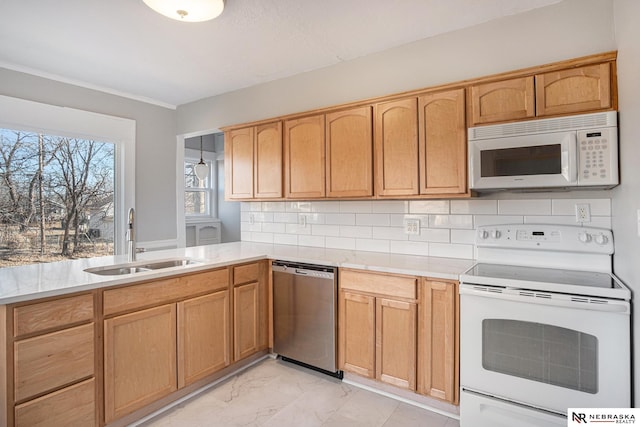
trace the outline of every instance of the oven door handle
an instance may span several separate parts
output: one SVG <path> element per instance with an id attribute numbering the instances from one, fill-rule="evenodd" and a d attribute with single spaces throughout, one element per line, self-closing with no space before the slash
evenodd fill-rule
<path id="1" fill-rule="evenodd" d="M 459 292 L 461 296 L 471 296 L 527 303 L 593 311 L 607 312 L 625 314 L 630 314 L 630 304 L 626 301 L 608 299 L 595 297 L 575 296 L 564 294 L 554 294 L 545 292 L 487 286 L 474 285 L 468 284 L 461 284 L 459 288 Z"/>

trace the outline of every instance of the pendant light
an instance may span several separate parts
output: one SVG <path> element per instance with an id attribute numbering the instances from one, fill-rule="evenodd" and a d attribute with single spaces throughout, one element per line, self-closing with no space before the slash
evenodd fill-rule
<path id="1" fill-rule="evenodd" d="M 224 0 L 143 0 L 146 5 L 155 11 L 169 18 L 185 22 L 200 22 L 210 20 L 216 18 L 223 12 L 224 6 Z"/>
<path id="2" fill-rule="evenodd" d="M 199 163 L 195 165 L 194 170 L 196 176 L 199 180 L 203 180 L 207 178 L 209 173 L 208 165 L 204 163 L 203 158 L 203 149 L 202 136 L 200 136 L 200 161 Z"/>

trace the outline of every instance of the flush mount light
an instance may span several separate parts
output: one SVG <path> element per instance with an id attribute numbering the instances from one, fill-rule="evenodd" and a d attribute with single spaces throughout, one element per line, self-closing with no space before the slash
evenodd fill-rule
<path id="1" fill-rule="evenodd" d="M 143 0 L 146 5 L 160 14 L 179 21 L 190 22 L 200 22 L 210 20 L 219 16 L 222 12 L 224 8 L 224 0 Z"/>

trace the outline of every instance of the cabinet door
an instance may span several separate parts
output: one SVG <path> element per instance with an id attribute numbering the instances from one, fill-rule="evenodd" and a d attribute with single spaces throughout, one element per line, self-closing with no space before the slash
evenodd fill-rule
<path id="1" fill-rule="evenodd" d="M 327 160 L 326 164 L 327 178 L 327 197 L 364 197 L 373 195 L 373 179 L 372 175 L 373 159 L 372 115 L 370 106 L 328 114 L 326 118 L 326 144 Z"/>
<path id="2" fill-rule="evenodd" d="M 378 104 L 376 106 L 375 124 L 376 194 L 381 196 L 418 195 L 418 125 L 417 98 L 410 98 L 401 100 Z"/>
<path id="3" fill-rule="evenodd" d="M 229 365 L 230 361 L 230 354 L 229 293 L 227 289 L 218 292 L 178 303 L 177 307 L 178 329 L 178 387 L 181 388 L 192 383 Z"/>
<path id="4" fill-rule="evenodd" d="M 259 282 L 253 282 L 243 285 L 234 287 L 234 360 L 238 361 L 257 352 L 259 347 Z"/>
<path id="5" fill-rule="evenodd" d="M 257 127 L 255 133 L 255 163 L 254 172 L 255 181 L 254 185 L 256 198 L 282 198 L 282 124 L 279 120 L 278 122 L 262 125 Z"/>
<path id="6" fill-rule="evenodd" d="M 457 359 L 458 345 L 457 341 L 456 284 L 451 282 L 445 282 L 423 279 L 421 286 L 421 295 L 419 321 L 419 369 L 418 392 L 453 403 L 457 403 L 458 396 L 457 371 Z"/>
<path id="7" fill-rule="evenodd" d="M 341 369 L 353 372 L 366 377 L 374 378 L 375 372 L 375 298 L 371 296 L 341 291 L 339 295 L 339 364 Z"/>
<path id="8" fill-rule="evenodd" d="M 445 92 L 427 94 L 419 97 L 419 132 L 420 172 L 420 194 L 466 194 L 467 178 L 466 149 L 467 145 L 465 113 L 465 103 L 464 88 Z"/>
<path id="9" fill-rule="evenodd" d="M 417 304 L 382 298 L 376 298 L 376 377 L 381 381 L 400 387 L 416 391 L 416 352 Z"/>
<path id="10" fill-rule="evenodd" d="M 554 72 L 536 75 L 536 107 L 538 116 L 594 111 L 611 108 L 611 91 L 610 68 L 609 63 L 605 63 Z"/>
<path id="11" fill-rule="evenodd" d="M 284 144 L 285 158 L 284 162 L 285 172 L 285 196 L 289 198 L 316 198 L 325 196 L 325 138 L 324 115 L 285 121 Z"/>
<path id="12" fill-rule="evenodd" d="M 107 424 L 169 394 L 177 389 L 176 363 L 176 304 L 170 304 L 104 320 L 104 364 L 105 418 Z"/>
<path id="13" fill-rule="evenodd" d="M 248 199 L 254 196 L 253 186 L 254 152 L 254 127 L 249 127 L 230 131 L 225 136 L 225 199 Z"/>
<path id="14" fill-rule="evenodd" d="M 527 118 L 533 118 L 535 115 L 534 82 L 533 76 L 525 77 L 471 86 L 471 125 L 476 125 L 488 123 L 506 121 Z"/>

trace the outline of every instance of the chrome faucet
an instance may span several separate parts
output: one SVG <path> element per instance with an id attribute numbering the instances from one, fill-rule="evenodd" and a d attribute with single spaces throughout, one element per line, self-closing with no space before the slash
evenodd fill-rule
<path id="1" fill-rule="evenodd" d="M 128 214 L 128 233 L 127 237 L 128 243 L 128 261 L 132 262 L 136 260 L 136 253 L 137 251 L 135 237 L 134 221 L 135 217 L 135 212 L 134 208 L 130 208 Z"/>

